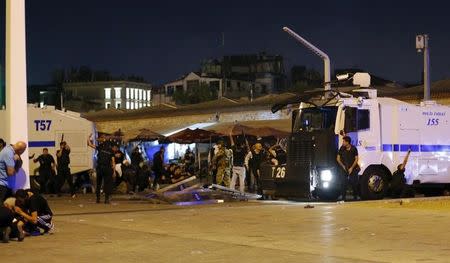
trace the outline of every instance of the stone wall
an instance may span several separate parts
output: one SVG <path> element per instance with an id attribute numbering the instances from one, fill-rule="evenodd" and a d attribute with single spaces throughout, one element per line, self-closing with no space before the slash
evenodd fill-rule
<path id="1" fill-rule="evenodd" d="M 104 132 L 111 133 L 120 129 L 125 133 L 130 130 L 145 128 L 161 133 L 165 133 L 184 128 L 191 125 L 199 123 L 209 123 L 232 122 L 236 121 L 240 122 L 245 121 L 266 120 L 275 119 L 287 119 L 291 117 L 286 110 L 280 111 L 274 114 L 267 110 L 256 110 L 252 111 L 232 112 L 217 114 L 202 114 L 186 116 L 166 117 L 147 118 L 128 120 L 119 120 L 97 121 L 96 124 L 98 130 Z"/>

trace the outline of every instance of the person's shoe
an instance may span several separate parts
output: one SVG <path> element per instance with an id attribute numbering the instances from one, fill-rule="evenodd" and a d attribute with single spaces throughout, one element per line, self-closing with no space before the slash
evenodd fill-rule
<path id="1" fill-rule="evenodd" d="M 74 198 L 72 199 L 76 198 L 76 194 L 72 194 L 71 198 Z"/>
<path id="2" fill-rule="evenodd" d="M 40 236 L 41 234 L 40 230 L 35 230 L 31 232 L 30 235 L 33 236 Z"/>
<path id="3" fill-rule="evenodd" d="M 25 233 L 23 231 L 19 231 L 18 240 L 20 242 L 22 242 L 23 241 L 25 237 Z"/>
<path id="4" fill-rule="evenodd" d="M 8 243 L 9 241 L 9 237 L 11 232 L 11 228 L 9 227 L 5 227 L 2 231 L 2 236 L 3 234 L 2 241 L 4 243 Z"/>

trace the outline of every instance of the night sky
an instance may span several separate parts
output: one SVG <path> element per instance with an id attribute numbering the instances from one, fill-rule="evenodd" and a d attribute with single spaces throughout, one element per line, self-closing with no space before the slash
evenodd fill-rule
<path id="1" fill-rule="evenodd" d="M 441 1 L 424 1 L 421 5 L 406 1 L 335 1 L 243 1 L 176 1 L 120 0 L 27 0 L 27 28 L 28 84 L 44 84 L 50 81 L 50 72 L 56 68 L 87 65 L 95 69 L 106 69 L 117 75 L 122 73 L 140 75 L 153 84 L 160 84 L 175 79 L 188 72 L 199 69 L 200 60 L 224 55 L 248 53 L 263 51 L 284 56 L 287 72 L 292 65 L 305 65 L 322 71 L 322 61 L 281 30 L 283 26 L 288 26 L 330 55 L 333 68 L 354 67 L 363 68 L 374 74 L 391 80 L 412 82 L 419 81 L 422 68 L 422 56 L 415 51 L 415 34 L 420 33 L 430 34 L 432 80 L 450 78 L 450 8 Z M 1 34 L 4 36 L 4 0 L 3 1 Z M 225 35 L 225 47 L 221 46 L 222 31 Z M 4 37 L 0 47 L 4 50 Z M 2 53 L 2 65 L 5 58 Z"/>

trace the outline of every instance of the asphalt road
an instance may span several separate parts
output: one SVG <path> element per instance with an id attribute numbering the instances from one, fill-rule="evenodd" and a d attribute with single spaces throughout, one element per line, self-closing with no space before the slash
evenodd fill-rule
<path id="1" fill-rule="evenodd" d="M 92 195 L 71 199 L 67 197 L 48 199 L 55 213 L 55 234 L 36 237 L 27 237 L 23 243 L 12 241 L 8 244 L 0 244 L 0 262 L 187 262 L 411 262 L 450 262 L 450 198 L 404 200 L 368 202 L 312 204 L 313 208 L 305 208 L 306 203 L 286 202 L 242 202 L 186 207 L 152 204 L 141 201 L 114 201 L 111 205 L 95 204 Z"/>

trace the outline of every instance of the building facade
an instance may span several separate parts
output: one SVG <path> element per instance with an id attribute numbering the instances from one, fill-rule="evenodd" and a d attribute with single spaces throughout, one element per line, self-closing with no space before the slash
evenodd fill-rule
<path id="1" fill-rule="evenodd" d="M 117 109 L 136 109 L 151 106 L 152 93 L 151 92 L 152 89 L 151 84 L 126 81 L 100 81 L 98 82 L 88 82 L 64 83 L 63 87 L 65 100 L 69 103 L 75 101 L 90 102 L 95 105 L 93 110 L 114 108 Z M 82 111 L 88 111 L 93 109 L 85 109 Z"/>

